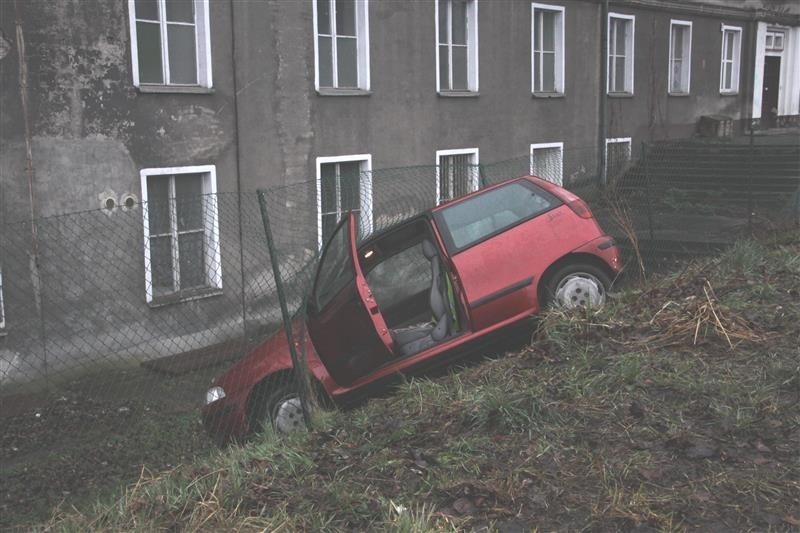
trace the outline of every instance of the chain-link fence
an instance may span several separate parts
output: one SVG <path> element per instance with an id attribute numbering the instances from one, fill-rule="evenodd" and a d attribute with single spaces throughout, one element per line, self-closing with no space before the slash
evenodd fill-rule
<path id="1" fill-rule="evenodd" d="M 389 362 L 380 356 L 369 359 L 368 368 L 354 367 L 366 358 L 355 357 L 377 347 L 384 332 L 362 333 L 375 325 L 360 315 L 355 302 L 338 302 L 338 315 L 320 316 L 318 295 L 310 299 L 320 253 L 328 239 L 337 239 L 336 225 L 350 211 L 355 215 L 358 244 L 443 202 L 510 178 L 532 173 L 571 189 L 587 201 L 603 227 L 628 251 L 629 269 L 635 270 L 662 256 L 722 246 L 756 230 L 798 226 L 800 215 L 800 150 L 797 145 L 673 142 L 636 147 L 627 139 L 611 139 L 604 152 L 596 147 L 566 148 L 560 144 L 535 145 L 521 158 L 481 165 L 455 160 L 441 166 L 420 166 L 362 172 L 358 164 L 336 163 L 322 166 L 319 179 L 253 193 L 202 195 L 202 177 L 171 176 L 148 184 L 150 202 L 4 225 L 0 234 L 0 409 L 11 421 L 0 445 L 13 479 L 25 480 L 26 448 L 51 451 L 63 444 L 58 423 L 51 432 L 36 430 L 41 445 L 21 444 L 29 431 L 13 429 L 21 416 L 46 404 L 46 397 L 74 403 L 76 412 L 88 408 L 79 399 L 94 398 L 88 409 L 152 419 L 154 410 L 194 419 L 203 397 L 211 404 L 202 412 L 207 428 L 221 441 L 273 424 L 284 431 L 312 420 L 315 405 L 329 401 L 326 388 L 359 388 L 350 375 L 363 375 Z M 437 327 L 429 302 L 430 288 L 439 275 L 424 251 L 424 228 L 412 224 L 401 238 L 415 242 L 412 251 L 369 271 L 381 289 L 369 295 L 395 331 Z M 339 361 L 325 370 L 314 347 L 317 342 L 338 347 Z M 96 444 L 109 436 L 90 430 L 101 416 L 74 414 L 82 432 L 90 433 Z M 347 258 L 339 257 L 320 276 L 336 287 Z M 362 250 L 389 258 L 392 250 Z M 308 327 L 329 333 L 312 338 Z M 212 376 L 226 375 L 210 389 Z M 133 452 L 132 463 L 145 461 Z M 161 417 L 167 427 L 176 419 Z M 52 416 L 65 416 L 59 406 Z"/>

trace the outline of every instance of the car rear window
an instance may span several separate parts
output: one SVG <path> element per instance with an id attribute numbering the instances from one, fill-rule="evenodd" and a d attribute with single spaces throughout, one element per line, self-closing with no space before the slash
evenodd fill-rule
<path id="1" fill-rule="evenodd" d="M 551 194 L 525 180 L 520 180 L 505 185 L 444 208 L 436 213 L 435 217 L 449 251 L 452 254 L 469 247 L 560 205 L 560 201 Z"/>

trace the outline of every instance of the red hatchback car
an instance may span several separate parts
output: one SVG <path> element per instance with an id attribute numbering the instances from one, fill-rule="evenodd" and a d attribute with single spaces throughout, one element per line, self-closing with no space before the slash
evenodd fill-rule
<path id="1" fill-rule="evenodd" d="M 621 270 L 620 256 L 612 238 L 602 231 L 585 202 L 565 189 L 535 177 L 524 177 L 506 181 L 439 206 L 358 242 L 357 221 L 352 212 L 339 224 L 323 250 L 310 296 L 305 324 L 295 321 L 294 330 L 307 329 L 304 337 L 307 367 L 318 388 L 338 405 L 381 387 L 399 373 L 414 374 L 450 362 L 486 342 L 488 335 L 523 321 L 549 303 L 566 306 L 601 306 L 613 279 Z M 202 415 L 205 426 L 219 443 L 239 438 L 268 424 L 285 433 L 302 422 L 299 397 L 291 388 L 292 363 L 285 332 L 281 330 L 240 360 L 208 390 Z"/>

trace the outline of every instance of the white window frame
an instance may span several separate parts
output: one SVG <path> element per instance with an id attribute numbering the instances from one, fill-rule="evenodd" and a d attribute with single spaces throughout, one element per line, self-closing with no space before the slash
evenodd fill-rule
<path id="1" fill-rule="evenodd" d="M 369 91 L 371 86 L 370 67 L 369 20 L 369 0 L 355 0 L 357 52 L 357 88 L 348 87 L 340 88 L 338 83 L 337 46 L 335 20 L 336 22 L 335 0 L 312 0 L 315 74 L 315 88 L 318 93 L 344 91 Z M 331 37 L 332 55 L 332 66 L 333 86 L 320 86 L 320 77 L 319 32 L 318 9 L 319 1 L 330 2 L 330 34 L 323 34 Z"/>
<path id="2" fill-rule="evenodd" d="M 441 177 L 440 173 L 441 163 L 441 158 L 454 155 L 471 155 L 471 165 L 479 166 L 479 148 L 475 148 L 436 150 L 436 165 L 435 188 L 436 205 L 440 204 L 442 200 L 440 193 Z M 477 191 L 480 186 L 479 172 L 474 174 L 470 187 L 472 192 Z"/>
<path id="3" fill-rule="evenodd" d="M 207 252 L 205 256 L 206 263 L 205 267 L 206 279 L 209 283 L 208 288 L 222 290 L 222 268 L 220 244 L 219 219 L 217 204 L 217 194 L 216 169 L 215 165 L 153 168 L 144 168 L 140 172 L 144 242 L 145 282 L 145 292 L 147 304 L 154 302 L 150 248 L 150 239 L 147 178 L 153 176 L 168 176 L 182 174 L 203 174 L 202 192 L 206 199 L 206 211 L 213 213 L 213 217 L 208 216 L 204 217 L 204 232 Z M 174 234 L 177 230 L 177 226 L 171 221 L 171 230 Z M 180 299 L 182 301 L 193 299 L 198 296 L 187 296 Z M 173 275 L 175 275 L 175 268 L 173 264 Z M 180 294 L 179 291 L 171 294 Z"/>
<path id="4" fill-rule="evenodd" d="M 766 52 L 775 52 L 779 53 L 783 51 L 785 47 L 786 33 L 784 30 L 775 28 L 768 28 L 765 35 L 765 48 Z"/>
<path id="5" fill-rule="evenodd" d="M 317 221 L 317 232 L 318 250 L 324 246 L 322 231 L 322 183 L 321 172 L 323 164 L 347 162 L 361 162 L 359 189 L 360 204 L 360 220 L 363 224 L 363 231 L 368 234 L 373 231 L 373 215 L 372 211 L 373 205 L 372 190 L 372 154 L 356 154 L 352 155 L 317 157 L 316 164 Z"/>
<path id="6" fill-rule="evenodd" d="M 3 330 L 5 327 L 5 319 L 6 317 L 4 305 L 4 299 L 3 280 L 2 276 L 3 272 L 0 264 L 0 330 Z"/>
<path id="7" fill-rule="evenodd" d="M 738 94 L 739 90 L 741 55 L 742 27 L 722 24 L 721 29 L 722 38 L 721 49 L 720 76 L 720 94 Z M 726 58 L 726 35 L 734 39 L 733 54 L 733 58 Z M 724 87 L 726 67 L 731 69 L 731 87 Z"/>
<path id="8" fill-rule="evenodd" d="M 690 21 L 672 19 L 670 22 L 669 43 L 668 78 L 668 83 L 667 90 L 670 95 L 686 95 L 690 94 L 691 86 L 691 70 L 692 30 L 692 22 Z M 683 40 L 683 46 L 681 62 L 681 68 L 685 87 L 681 87 L 677 90 L 673 90 L 673 64 L 676 60 L 675 51 L 673 44 L 673 32 L 676 27 L 688 28 L 688 40 Z"/>
<path id="9" fill-rule="evenodd" d="M 609 13 L 607 21 L 607 94 L 614 95 L 634 95 L 635 45 L 635 16 L 617 13 Z M 626 39 L 625 70 L 625 86 L 622 91 L 618 90 L 612 91 L 612 80 L 615 79 L 614 71 L 616 62 L 612 61 L 612 57 L 618 57 L 621 55 L 616 53 L 612 54 L 612 42 L 615 46 L 616 40 L 612 34 L 612 20 L 615 19 L 629 21 L 631 30 Z"/>
<path id="10" fill-rule="evenodd" d="M 627 144 L 628 148 L 628 157 L 627 161 L 630 163 L 632 160 L 632 137 L 621 137 L 619 138 L 606 138 L 605 141 L 604 164 L 603 171 L 603 182 L 607 182 L 608 176 L 608 148 L 610 144 Z"/>
<path id="11" fill-rule="evenodd" d="M 531 89 L 533 94 L 554 94 L 563 95 L 565 91 L 565 33 L 564 29 L 565 19 L 565 7 L 538 3 L 532 3 L 531 20 Z M 556 13 L 554 33 L 555 46 L 554 77 L 555 91 L 551 92 L 542 90 L 538 88 L 536 82 L 535 59 L 537 44 L 539 37 L 538 29 L 536 26 L 536 11 L 548 11 Z M 543 61 L 539 60 L 540 72 L 540 82 L 542 78 Z M 544 53 L 538 52 L 541 56 Z"/>
<path id="12" fill-rule="evenodd" d="M 210 30 L 210 23 L 209 0 L 194 0 L 196 61 L 197 71 L 197 84 L 177 84 L 169 82 L 169 67 L 168 46 L 165 11 L 165 0 L 158 0 L 158 7 L 160 11 L 162 66 L 164 78 L 163 83 L 140 83 L 138 59 L 138 42 L 136 25 L 135 0 L 128 0 L 129 25 L 131 38 L 131 49 L 133 85 L 139 88 L 155 87 L 178 90 L 182 88 L 201 87 L 209 90 L 213 87 Z"/>
<path id="13" fill-rule="evenodd" d="M 535 143 L 530 145 L 530 174 L 534 175 L 535 150 L 557 148 L 559 152 L 560 166 L 560 174 L 555 182 L 558 185 L 563 185 L 563 160 L 564 142 L 553 142 L 549 143 Z M 541 175 L 542 179 L 547 179 L 542 176 Z"/>
<path id="14" fill-rule="evenodd" d="M 478 0 L 467 0 L 467 19 L 466 23 L 467 41 L 467 92 L 479 92 L 479 49 L 478 26 Z M 440 44 L 439 27 L 439 17 L 445 13 L 440 13 L 440 3 L 444 2 L 449 13 L 452 14 L 452 3 L 447 0 L 435 0 L 435 51 L 436 85 L 437 93 L 446 95 L 450 93 L 464 93 L 461 89 L 453 90 L 443 87 L 440 77 L 440 63 L 439 48 Z M 452 86 L 452 38 L 449 34 L 446 42 L 450 60 L 449 81 L 448 86 Z M 448 33 L 452 34 L 452 18 L 451 23 L 448 27 Z"/>

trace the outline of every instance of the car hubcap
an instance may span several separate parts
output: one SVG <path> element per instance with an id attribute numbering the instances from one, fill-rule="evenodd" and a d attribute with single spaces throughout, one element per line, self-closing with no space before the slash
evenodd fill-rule
<path id="1" fill-rule="evenodd" d="M 278 403 L 275 413 L 274 420 L 274 425 L 277 431 L 284 434 L 294 432 L 303 429 L 304 425 L 302 407 L 299 397 L 291 397 L 285 399 Z"/>
<path id="2" fill-rule="evenodd" d="M 556 290 L 555 295 L 556 302 L 560 305 L 567 308 L 582 307 L 594 307 L 603 305 L 605 301 L 605 292 L 602 283 L 595 277 L 590 274 L 584 273 L 577 273 L 564 278 L 559 284 Z"/>

